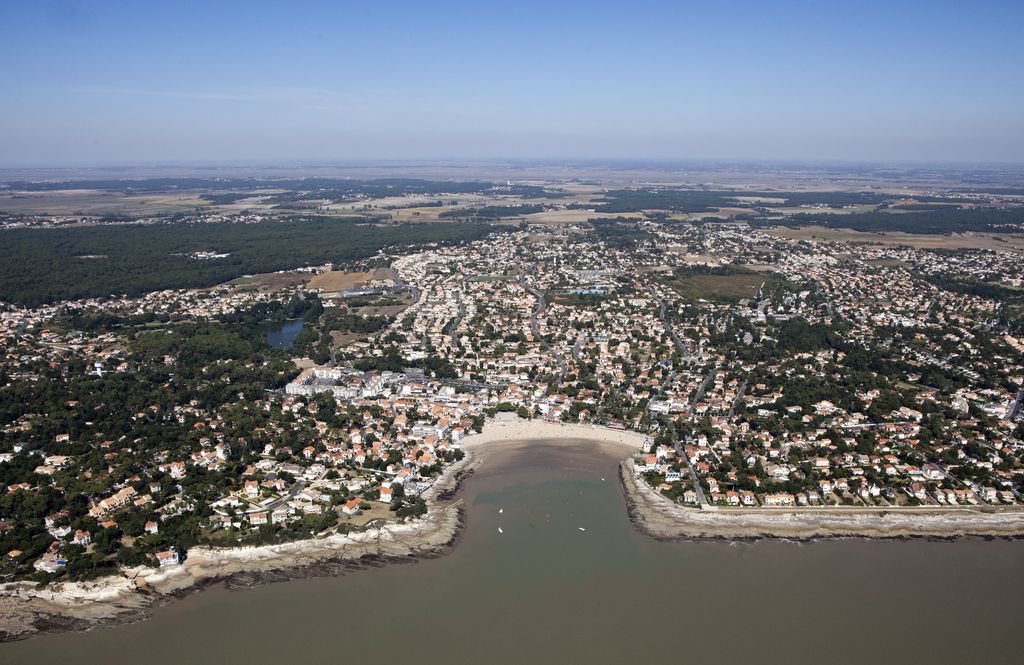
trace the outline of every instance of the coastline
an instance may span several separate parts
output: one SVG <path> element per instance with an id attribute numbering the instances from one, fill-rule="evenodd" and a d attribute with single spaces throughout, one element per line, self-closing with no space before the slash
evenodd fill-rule
<path id="1" fill-rule="evenodd" d="M 929 538 L 950 539 L 973 536 L 1003 538 L 1024 537 L 1024 510 L 1015 509 L 993 510 L 982 507 L 948 507 L 932 509 L 897 508 L 889 509 L 847 508 L 709 508 L 685 507 L 672 502 L 634 476 L 631 459 L 627 457 L 620 464 L 620 482 L 630 519 L 643 533 L 660 540 L 689 539 L 788 539 L 801 540 L 855 537 L 873 539 Z M 625 456 L 634 451 L 648 438 L 640 433 L 591 425 L 562 424 L 539 421 L 512 421 L 485 428 L 485 433 L 466 438 L 466 447 L 502 440 L 513 441 L 535 439 L 585 439 L 620 445 Z"/>
<path id="2" fill-rule="evenodd" d="M 467 453 L 484 444 L 500 441 L 521 441 L 535 439 L 565 439 L 588 440 L 603 443 L 615 444 L 622 447 L 624 454 L 636 452 L 649 436 L 628 430 L 620 430 L 594 425 L 569 424 L 532 420 L 515 420 L 503 422 L 489 421 L 483 432 L 467 436 L 463 441 L 463 446 Z"/>
<path id="3" fill-rule="evenodd" d="M 622 454 L 619 470 L 620 484 L 629 517 L 638 529 L 658 540 L 726 539 L 733 540 L 778 538 L 799 540 L 854 537 L 874 539 L 988 537 L 1024 537 L 1024 510 L 985 512 L 965 507 L 925 513 L 919 511 L 848 509 L 804 511 L 789 509 L 704 509 L 684 507 L 667 500 L 633 474 L 631 456 L 649 439 L 645 434 L 596 426 L 519 420 L 502 422 L 488 421 L 483 431 L 463 439 L 464 459 L 448 467 L 422 495 L 429 507 L 425 517 L 348 534 L 336 534 L 272 545 L 231 548 L 192 547 L 182 565 L 167 569 L 141 568 L 123 569 L 121 574 L 88 582 L 66 582 L 39 588 L 31 582 L 0 583 L 0 642 L 27 638 L 40 633 L 83 630 L 144 620 L 155 608 L 219 582 L 238 589 L 289 579 L 342 575 L 345 571 L 434 558 L 456 544 L 465 524 L 458 494 L 464 479 L 475 471 L 484 457 L 480 449 L 497 450 L 496 442 L 522 443 L 542 439 L 588 440 Z"/>
<path id="4" fill-rule="evenodd" d="M 772 538 L 802 540 L 829 538 L 903 539 L 912 538 L 954 539 L 968 537 L 1014 538 L 1024 536 L 1024 510 L 984 512 L 981 508 L 966 507 L 937 509 L 929 512 L 908 508 L 884 509 L 835 508 L 831 509 L 718 508 L 706 509 L 681 506 L 662 496 L 633 474 L 631 459 L 620 463 L 620 481 L 630 518 L 641 531 L 659 540 L 692 539 L 722 539 L 743 540 Z"/>
<path id="5" fill-rule="evenodd" d="M 145 619 L 154 608 L 221 581 L 235 589 L 291 579 L 343 574 L 349 570 L 437 557 L 457 542 L 463 523 L 462 511 L 456 496 L 465 477 L 472 474 L 481 458 L 468 449 L 464 459 L 448 467 L 422 495 L 429 507 L 424 517 L 347 534 L 338 534 L 277 544 L 231 548 L 192 547 L 182 565 L 166 569 L 140 568 L 123 569 L 121 574 L 86 582 L 64 582 L 40 588 L 30 582 L 0 583 L 0 642 L 24 639 L 41 633 L 85 630 L 106 625 L 129 623 Z"/>
<path id="6" fill-rule="evenodd" d="M 123 569 L 120 574 L 87 582 L 63 582 L 40 588 L 29 582 L 0 583 L 0 642 L 24 639 L 40 633 L 83 630 L 144 620 L 154 608 L 222 581 L 233 589 L 292 579 L 343 574 L 348 570 L 437 557 L 457 542 L 464 520 L 457 495 L 463 481 L 481 462 L 480 447 L 494 442 L 560 438 L 593 441 L 620 446 L 625 454 L 635 451 L 647 437 L 633 432 L 595 426 L 529 421 L 487 422 L 483 432 L 467 436 L 463 441 L 464 459 L 448 467 L 422 495 L 429 507 L 426 516 L 404 523 L 389 523 L 379 528 L 270 545 L 229 548 L 192 547 L 182 565 L 166 569 L 142 568 Z"/>

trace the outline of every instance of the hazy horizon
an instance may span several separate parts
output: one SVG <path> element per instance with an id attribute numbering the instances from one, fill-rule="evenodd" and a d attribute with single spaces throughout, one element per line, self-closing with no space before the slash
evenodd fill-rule
<path id="1" fill-rule="evenodd" d="M 149 5 L 64 1 L 8 5 L 0 29 L 5 101 L 0 107 L 0 168 L 204 165 L 256 165 L 503 161 L 610 161 L 817 164 L 1020 164 L 1024 159 L 1024 88 L 1019 75 L 1024 6 L 1011 2 L 859 4 L 823 7 L 806 3 L 699 5 L 672 3 L 522 3 L 482 6 L 471 3 L 241 3 Z"/>

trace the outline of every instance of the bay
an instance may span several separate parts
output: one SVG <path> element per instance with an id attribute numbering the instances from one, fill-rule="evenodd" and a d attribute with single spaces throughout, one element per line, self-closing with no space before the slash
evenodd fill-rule
<path id="1" fill-rule="evenodd" d="M 528 442 L 487 444 L 482 466 L 464 485 L 467 526 L 454 549 L 441 557 L 412 564 L 357 571 L 335 578 L 293 580 L 238 592 L 215 586 L 158 609 L 149 620 L 82 633 L 54 634 L 0 646 L 0 663 L 345 663 L 411 658 L 421 665 L 461 663 L 586 663 L 752 661 L 763 663 L 1018 662 L 1018 609 L 1024 586 L 1019 570 L 1024 557 L 1024 542 L 965 539 L 954 542 L 841 540 L 801 543 L 767 540 L 740 543 L 723 541 L 659 542 L 638 531 L 628 518 L 616 474 L 620 451 L 587 441 L 541 440 Z"/>

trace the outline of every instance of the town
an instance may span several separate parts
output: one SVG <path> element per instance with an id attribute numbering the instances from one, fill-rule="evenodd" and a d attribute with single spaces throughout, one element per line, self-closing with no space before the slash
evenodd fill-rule
<path id="1" fill-rule="evenodd" d="M 423 494 L 445 470 L 463 457 L 462 442 L 494 419 L 578 423 L 644 433 L 650 443 L 629 462 L 634 473 L 669 501 L 693 508 L 810 510 L 849 507 L 903 510 L 970 505 L 1014 511 L 1022 501 L 1024 331 L 1000 300 L 949 277 L 967 275 L 1019 289 L 1019 253 L 984 250 L 935 251 L 898 245 L 837 243 L 799 238 L 737 223 L 695 225 L 623 218 L 588 224 L 509 226 L 480 240 L 373 257 L 345 270 L 326 264 L 207 288 L 160 291 L 134 297 L 94 298 L 0 311 L 5 390 L 0 531 L 6 546 L 0 573 L 8 578 L 68 576 L 85 579 L 127 566 L 175 567 L 195 544 L 224 547 L 280 542 L 368 528 L 389 521 L 414 520 L 429 510 Z M 267 347 L 266 321 L 302 327 L 288 346 Z"/>
<path id="2" fill-rule="evenodd" d="M 674 662 L 731 659 L 770 663 L 1017 663 L 1024 542 L 1024 3 L 568 2 L 150 2 L 51 0 L 3 3 L 4 82 L 0 129 L 0 664 L 369 662 L 414 657 L 420 665 Z"/>

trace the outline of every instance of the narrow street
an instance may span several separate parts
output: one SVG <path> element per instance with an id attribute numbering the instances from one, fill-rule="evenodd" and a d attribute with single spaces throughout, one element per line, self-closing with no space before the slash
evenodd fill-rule
<path id="1" fill-rule="evenodd" d="M 676 333 L 668 320 L 666 304 L 662 298 L 650 287 L 648 287 L 649 292 L 659 306 L 659 316 L 665 329 L 674 343 L 680 351 L 685 359 L 692 357 L 692 353 L 689 348 L 685 345 Z"/>
<path id="2" fill-rule="evenodd" d="M 697 389 L 691 399 L 686 411 L 686 416 L 693 416 L 696 405 L 703 397 L 708 385 L 713 379 L 718 369 L 716 365 L 712 367 L 702 383 Z"/>

